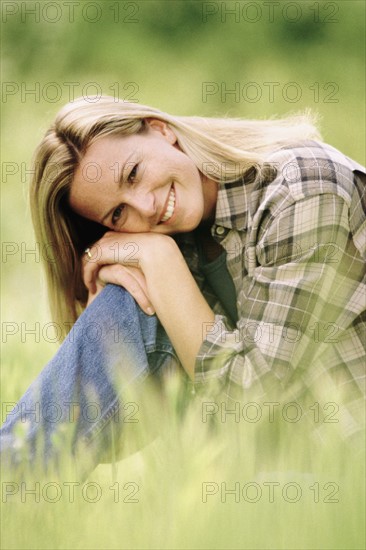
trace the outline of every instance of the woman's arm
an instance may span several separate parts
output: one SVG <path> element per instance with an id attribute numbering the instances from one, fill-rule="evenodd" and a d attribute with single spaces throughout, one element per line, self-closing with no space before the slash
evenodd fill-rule
<path id="1" fill-rule="evenodd" d="M 168 236 L 151 233 L 143 234 L 128 234 L 113 232 L 108 232 L 92 248 L 92 260 L 85 259 L 84 276 L 84 281 L 90 292 L 94 294 L 98 291 L 97 282 L 98 272 L 104 270 L 103 266 L 110 264 L 119 264 L 127 268 L 140 269 L 146 282 L 146 293 L 168 335 L 187 374 L 193 379 L 196 357 L 204 339 L 205 327 L 214 321 L 214 314 L 201 293 L 175 241 Z M 126 276 L 123 270 L 116 268 L 112 280 L 104 274 L 104 282 L 113 282 L 129 289 L 130 282 L 126 284 Z"/>

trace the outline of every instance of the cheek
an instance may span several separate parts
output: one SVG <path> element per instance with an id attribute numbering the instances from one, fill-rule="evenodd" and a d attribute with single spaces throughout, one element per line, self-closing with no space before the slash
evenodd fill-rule
<path id="1" fill-rule="evenodd" d="M 171 167 L 172 171 L 178 170 L 181 174 L 187 177 L 191 180 L 195 181 L 200 179 L 198 170 L 194 162 L 184 153 L 178 150 L 171 158 Z"/>

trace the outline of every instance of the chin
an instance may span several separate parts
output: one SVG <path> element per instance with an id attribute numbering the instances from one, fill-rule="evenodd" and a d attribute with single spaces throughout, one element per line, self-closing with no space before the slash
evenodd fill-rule
<path id="1" fill-rule="evenodd" d="M 170 225 L 163 226 L 165 230 L 164 233 L 169 235 L 181 233 L 188 233 L 192 231 L 197 228 L 202 221 L 202 216 L 198 212 L 197 215 L 192 215 L 187 219 L 182 220 L 181 222 L 176 225 L 168 226 Z"/>
<path id="2" fill-rule="evenodd" d="M 188 233 L 194 230 L 198 225 L 198 224 L 190 226 L 187 225 L 179 227 L 175 227 L 169 228 L 169 229 L 166 234 L 171 235 L 173 235 L 183 233 Z"/>
<path id="3" fill-rule="evenodd" d="M 187 233 L 193 231 L 198 227 L 202 220 L 201 219 L 198 219 L 194 222 L 185 224 L 185 226 L 178 232 L 182 232 Z"/>

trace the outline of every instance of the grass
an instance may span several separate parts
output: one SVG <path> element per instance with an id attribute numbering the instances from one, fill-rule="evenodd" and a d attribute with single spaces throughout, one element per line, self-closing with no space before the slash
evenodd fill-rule
<path id="1" fill-rule="evenodd" d="M 2 471 L 2 549 L 143 549 L 197 549 L 265 549 L 349 549 L 364 548 L 364 455 L 353 450 L 339 440 L 332 424 L 324 444 L 316 443 L 305 417 L 296 423 L 285 421 L 282 414 L 274 415 L 274 422 L 270 422 L 262 405 L 262 421 L 251 423 L 252 413 L 244 414 L 240 404 L 240 416 L 221 413 L 226 410 L 221 403 L 214 404 L 206 398 L 196 396 L 186 403 L 182 402 L 182 389 L 178 380 L 167 380 L 164 398 L 152 389 L 145 390 L 144 405 L 139 395 L 135 399 L 140 405 L 137 424 L 125 425 L 124 438 L 132 447 L 125 449 L 126 457 L 113 465 L 101 464 L 83 480 L 76 478 L 72 469 L 65 468 L 61 476 L 41 476 L 32 468 L 20 477 Z M 142 440 L 147 443 L 139 452 L 129 455 L 135 441 Z"/>

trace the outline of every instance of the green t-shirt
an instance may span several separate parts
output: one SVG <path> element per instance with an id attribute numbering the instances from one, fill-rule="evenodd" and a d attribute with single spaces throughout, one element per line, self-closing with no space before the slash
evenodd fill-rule
<path id="1" fill-rule="evenodd" d="M 236 303 L 236 290 L 231 276 L 227 268 L 226 259 L 226 253 L 225 249 L 215 260 L 208 262 L 205 257 L 201 246 L 198 240 L 197 244 L 199 261 L 199 266 L 208 283 L 220 302 L 231 321 L 232 321 L 235 325 L 238 319 Z"/>

